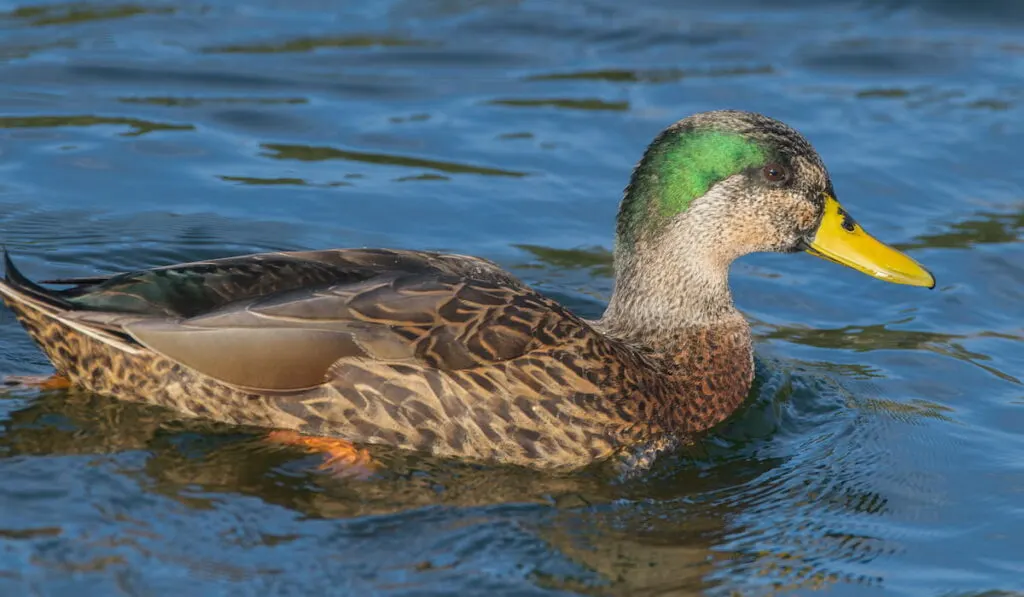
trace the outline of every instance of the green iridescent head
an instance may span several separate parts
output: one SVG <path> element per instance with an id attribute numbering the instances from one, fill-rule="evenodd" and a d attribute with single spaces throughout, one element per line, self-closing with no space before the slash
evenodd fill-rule
<path id="1" fill-rule="evenodd" d="M 617 224 L 617 254 L 627 267 L 636 262 L 638 252 L 647 256 L 644 262 L 667 267 L 666 257 L 697 259 L 706 267 L 727 267 L 736 257 L 755 252 L 792 252 L 805 249 L 889 281 L 919 285 L 932 285 L 934 279 L 909 258 L 873 240 L 867 244 L 860 244 L 867 235 L 837 203 L 826 168 L 815 150 L 802 135 L 778 120 L 750 112 L 727 110 L 696 114 L 670 126 L 655 138 L 634 171 L 621 204 Z"/>
<path id="2" fill-rule="evenodd" d="M 810 145 L 796 133 L 781 123 L 756 114 L 734 111 L 718 111 L 694 115 L 667 128 L 650 144 L 642 160 L 635 170 L 622 203 L 618 225 L 619 241 L 631 244 L 645 234 L 656 232 L 678 215 L 688 210 L 695 201 L 706 194 L 713 186 L 734 176 L 750 172 L 759 172 L 768 164 L 786 161 L 795 154 L 802 154 L 821 169 L 821 180 L 828 180 L 823 167 Z"/>
<path id="3" fill-rule="evenodd" d="M 660 208 L 664 215 L 671 215 L 685 210 L 693 200 L 705 194 L 713 184 L 748 168 L 759 166 L 766 162 L 766 150 L 756 142 L 737 133 L 709 131 L 691 131 L 686 133 L 681 133 L 670 143 L 667 151 L 657 153 L 652 164 L 664 182 Z"/>

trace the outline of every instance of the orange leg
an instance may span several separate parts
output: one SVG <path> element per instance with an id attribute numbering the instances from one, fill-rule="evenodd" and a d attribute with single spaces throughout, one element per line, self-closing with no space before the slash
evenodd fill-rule
<path id="1" fill-rule="evenodd" d="M 325 454 L 325 460 L 318 468 L 340 477 L 366 479 L 374 473 L 378 465 L 367 450 L 358 448 L 348 441 L 343 439 L 304 435 L 294 431 L 281 430 L 272 432 L 268 435 L 267 440 L 277 443 L 305 448 L 307 452 Z"/>
<path id="2" fill-rule="evenodd" d="M 33 387 L 45 390 L 67 389 L 71 386 L 71 382 L 66 378 L 56 374 L 49 376 L 7 376 L 3 381 L 3 385 L 8 386 L 16 386 Z"/>

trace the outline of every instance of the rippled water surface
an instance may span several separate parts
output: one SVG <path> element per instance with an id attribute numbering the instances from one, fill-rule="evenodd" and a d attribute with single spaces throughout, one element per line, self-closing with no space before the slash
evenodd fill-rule
<path id="1" fill-rule="evenodd" d="M 647 142 L 666 124 L 696 111 L 728 106 L 762 111 L 793 124 L 814 142 L 831 169 L 839 196 L 865 227 L 929 265 L 940 283 L 934 292 L 885 284 L 808 256 L 759 255 L 742 259 L 732 270 L 733 288 L 758 338 L 758 375 L 748 406 L 701 444 L 664 460 L 644 479 L 625 482 L 596 475 L 556 476 L 380 452 L 387 473 L 360 483 L 318 475 L 316 456 L 267 444 L 248 431 L 178 419 L 173 413 L 74 391 L 7 391 L 0 400 L 0 595 L 210 594 L 382 595 L 753 594 L 830 587 L 835 595 L 1001 595 L 1024 590 L 1024 167 L 1024 5 L 1017 1 L 876 0 L 863 3 L 719 0 L 706 9 L 679 8 L 680 2 L 596 0 L 288 0 L 59 3 L 0 1 L 0 237 L 32 277 L 87 275 L 253 251 L 371 245 L 451 250 L 489 257 L 586 316 L 599 314 L 609 294 L 611 232 L 621 189 Z M 0 320 L 0 374 L 45 374 L 50 366 L 6 310 Z"/>

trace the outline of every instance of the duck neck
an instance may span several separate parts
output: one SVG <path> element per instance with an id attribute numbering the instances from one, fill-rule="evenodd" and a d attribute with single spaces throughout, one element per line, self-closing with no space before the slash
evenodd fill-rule
<path id="1" fill-rule="evenodd" d="M 701 234 L 689 235 L 686 225 L 667 227 L 658 236 L 638 239 L 631 243 L 617 242 L 615 257 L 616 279 L 614 292 L 601 321 L 602 327 L 612 334 L 625 340 L 646 344 L 653 344 L 652 348 L 673 349 L 676 340 L 700 329 L 740 327 L 749 329 L 742 314 L 735 308 L 728 283 L 728 272 L 732 259 L 718 254 L 707 245 L 693 242 Z"/>
<path id="2" fill-rule="evenodd" d="M 729 259 L 723 259 L 691 243 L 680 243 L 678 239 L 662 237 L 659 241 L 643 241 L 616 249 L 616 287 L 607 309 L 598 326 L 609 335 L 629 345 L 651 351 L 665 367 L 639 368 L 650 375 L 640 375 L 636 392 L 627 392 L 627 405 L 637 401 L 649 403 L 643 412 L 655 412 L 661 415 L 637 427 L 649 433 L 692 434 L 702 432 L 724 420 L 744 402 L 753 378 L 752 340 L 749 325 L 733 303 L 728 284 Z"/>

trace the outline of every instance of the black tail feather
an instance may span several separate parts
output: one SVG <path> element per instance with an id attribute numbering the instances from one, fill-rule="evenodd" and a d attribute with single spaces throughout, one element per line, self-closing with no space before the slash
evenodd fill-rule
<path id="1" fill-rule="evenodd" d="M 58 278 L 43 280 L 39 283 L 46 284 L 58 285 L 91 286 L 100 284 L 109 280 L 111 276 L 97 276 L 93 277 Z"/>
<path id="2" fill-rule="evenodd" d="M 5 272 L 4 279 L 9 286 L 22 293 L 53 307 L 65 310 L 74 310 L 75 306 L 54 292 L 42 287 L 25 277 L 17 268 L 13 262 L 7 249 L 3 247 L 3 257 Z"/>

